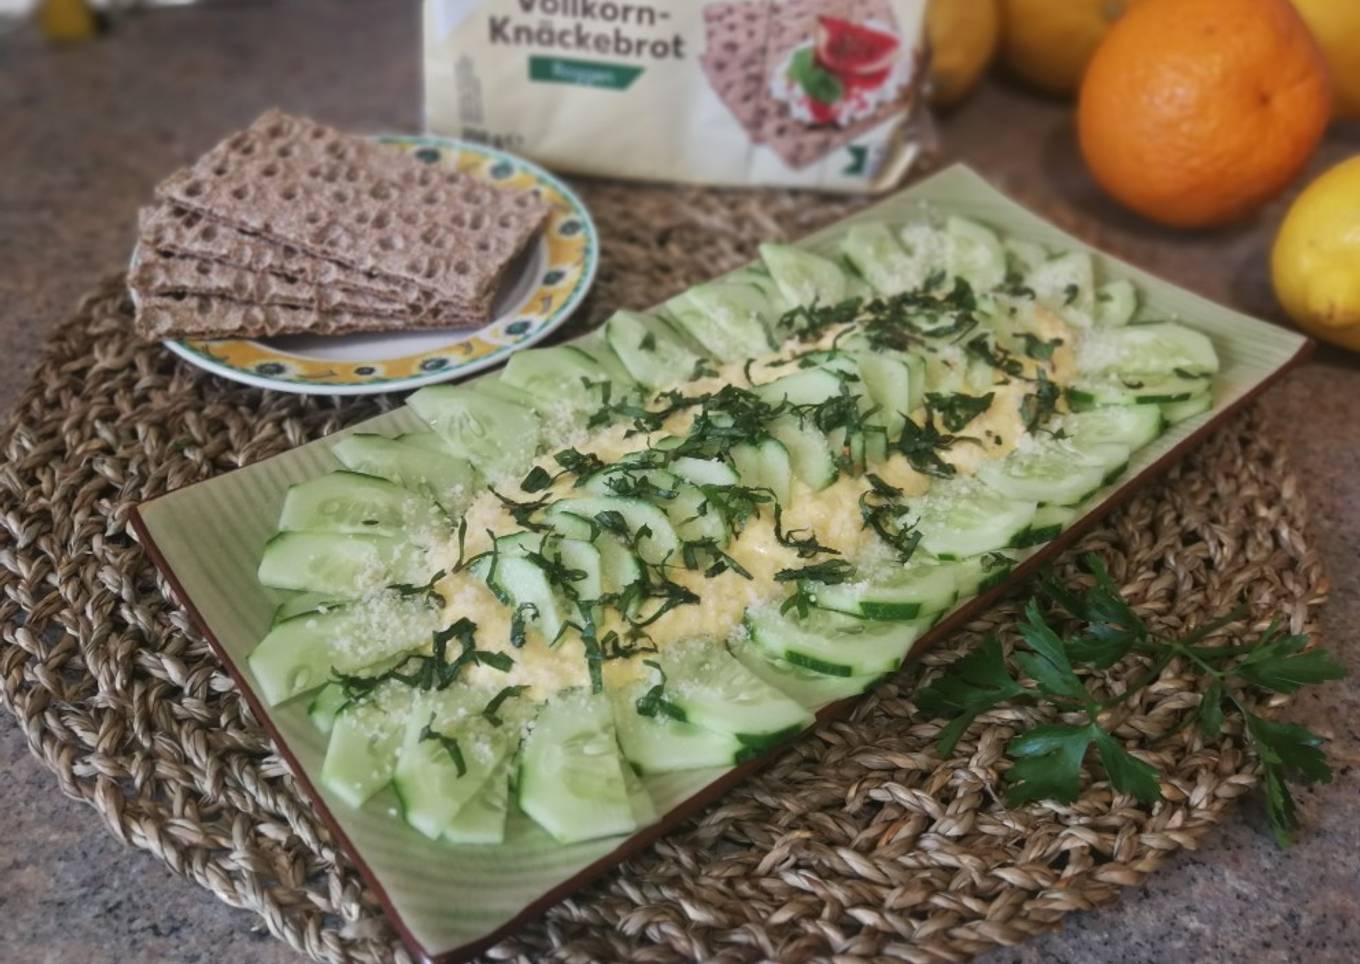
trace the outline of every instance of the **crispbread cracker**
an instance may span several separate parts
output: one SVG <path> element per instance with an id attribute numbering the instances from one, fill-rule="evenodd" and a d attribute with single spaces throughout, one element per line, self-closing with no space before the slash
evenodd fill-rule
<path id="1" fill-rule="evenodd" d="M 713 89 L 753 140 L 757 141 L 765 107 L 765 46 L 770 27 L 771 0 L 738 0 L 710 4 L 704 8 L 706 38 L 705 49 L 700 61 L 704 73 Z"/>
<path id="2" fill-rule="evenodd" d="M 342 311 L 322 312 L 309 308 L 252 304 L 204 295 L 178 297 L 138 293 L 135 323 L 138 333 L 150 340 L 173 338 L 256 338 L 301 334 L 330 335 L 393 330 L 420 330 L 424 328 L 451 326 L 422 324 L 415 318 L 399 318 Z M 480 318 L 467 320 L 463 327 L 474 327 L 482 323 Z"/>
<path id="3" fill-rule="evenodd" d="M 200 213 L 162 202 L 139 211 L 139 242 L 142 247 L 184 256 L 219 262 L 252 271 L 269 272 L 313 285 L 333 285 L 377 298 L 399 301 L 429 300 L 430 294 L 386 278 L 361 272 L 285 245 L 278 244 L 211 219 Z"/>
<path id="4" fill-rule="evenodd" d="M 809 165 L 903 111 L 902 103 L 886 102 L 871 114 L 845 127 L 827 126 L 810 127 L 793 116 L 788 104 L 773 97 L 767 87 L 759 137 L 792 168 L 799 169 Z M 793 49 L 815 38 L 818 16 L 833 16 L 861 23 L 869 20 L 896 29 L 896 18 L 888 0 L 786 0 L 775 8 L 764 73 L 767 79 Z"/>
<path id="5" fill-rule="evenodd" d="M 274 110 L 263 114 L 254 124 L 217 145 L 192 166 L 178 171 L 159 186 L 157 196 L 268 239 L 347 266 L 432 291 L 445 300 L 479 303 L 495 290 L 506 268 L 541 228 L 548 215 L 547 205 L 534 192 L 501 190 L 451 167 L 434 167 L 400 151 Z"/>
<path id="6" fill-rule="evenodd" d="M 459 327 L 481 314 L 481 306 L 461 305 L 445 302 L 414 305 L 334 285 L 317 285 L 279 274 L 253 271 L 221 262 L 175 255 L 152 248 L 139 247 L 128 285 L 142 295 L 204 295 L 240 302 L 308 308 L 324 313 L 340 312 L 393 318 L 395 327 L 411 327 L 411 321 L 439 326 Z"/>

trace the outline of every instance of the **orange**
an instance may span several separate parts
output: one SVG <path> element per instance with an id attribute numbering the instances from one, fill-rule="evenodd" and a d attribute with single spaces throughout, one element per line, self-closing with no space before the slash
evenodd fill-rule
<path id="1" fill-rule="evenodd" d="M 1298 173 L 1321 138 L 1330 116 L 1330 82 L 1324 58 L 1301 18 L 1288 0 L 1140 0 L 1114 25 L 1092 59 L 1081 86 L 1077 127 L 1082 151 L 1096 181 L 1119 201 L 1152 220 L 1179 227 L 1217 226 L 1243 218 L 1284 188 Z"/>

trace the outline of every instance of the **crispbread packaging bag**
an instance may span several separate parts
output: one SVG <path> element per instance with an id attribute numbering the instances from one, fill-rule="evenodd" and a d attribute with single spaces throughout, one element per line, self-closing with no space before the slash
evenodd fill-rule
<path id="1" fill-rule="evenodd" d="M 729 185 L 782 185 L 851 192 L 880 191 L 896 184 L 920 154 L 929 127 L 922 98 L 924 72 L 922 28 L 924 0 L 424 0 L 424 63 L 427 127 L 434 133 L 487 142 L 563 170 L 595 175 Z"/>

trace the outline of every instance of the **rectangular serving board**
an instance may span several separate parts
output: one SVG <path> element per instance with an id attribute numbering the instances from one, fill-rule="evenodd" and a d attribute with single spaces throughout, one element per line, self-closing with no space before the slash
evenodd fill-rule
<path id="1" fill-rule="evenodd" d="M 139 540 L 223 663 L 318 811 L 380 901 L 396 930 L 416 957 L 450 964 L 473 956 L 704 808 L 768 760 L 768 756 L 734 767 L 670 773 L 646 779 L 661 819 L 627 838 L 560 846 L 513 807 L 506 845 L 491 847 L 435 845 L 395 816 L 397 801 L 389 788 L 357 811 L 330 797 L 318 781 L 327 741 L 308 721 L 305 699 L 276 707 L 267 707 L 257 694 L 245 658 L 267 630 L 276 600 L 254 576 L 262 547 L 275 530 L 286 487 L 340 467 L 328 448 L 341 433 L 136 506 L 130 520 Z M 1201 330 L 1213 339 L 1221 361 L 1212 411 L 1178 424 L 1136 454 L 1121 481 L 1101 493 L 1093 509 L 1017 568 L 1004 583 L 964 604 L 918 641 L 909 660 L 937 643 L 1059 552 L 1088 527 L 1162 472 L 1310 351 L 1311 343 L 1299 334 L 1228 309 L 1091 248 L 1006 197 L 969 168 L 957 164 L 798 242 L 813 250 L 829 249 L 851 223 L 872 220 L 904 222 L 927 210 L 981 220 L 1010 236 L 1040 242 L 1057 249 L 1092 251 L 1101 279 L 1127 278 L 1135 282 L 1149 311 Z M 404 407 L 345 430 L 390 434 L 426 427 Z M 825 708 L 817 715 L 823 720 L 847 713 L 858 697 Z"/>

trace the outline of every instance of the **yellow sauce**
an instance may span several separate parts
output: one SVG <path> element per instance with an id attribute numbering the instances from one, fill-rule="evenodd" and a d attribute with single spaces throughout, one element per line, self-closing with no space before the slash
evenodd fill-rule
<path id="1" fill-rule="evenodd" d="M 786 595 L 791 588 L 774 580 L 776 572 L 809 564 L 776 540 L 772 509 L 766 504 L 758 517 L 750 519 L 724 550 L 752 576 L 748 579 L 731 569 L 710 577 L 677 564 L 666 566 L 666 577 L 698 594 L 701 603 L 675 606 L 646 628 L 647 638 L 659 649 L 683 639 L 701 637 L 725 638 L 741 621 L 749 606 Z M 454 545 L 444 547 L 440 566 L 450 573 L 437 586 L 445 601 L 445 625 L 465 616 L 477 624 L 477 649 L 511 653 L 515 663 L 507 673 L 479 664 L 466 670 L 468 683 L 489 688 L 525 684 L 534 699 L 543 699 L 562 689 L 590 684 L 584 643 L 571 628 L 551 647 L 531 622 L 521 649 L 510 644 L 511 613 L 476 576 L 465 570 L 454 572 L 459 550 Z M 858 499 L 870 487 L 863 477 L 843 475 L 827 488 L 816 492 L 795 478 L 782 518 L 785 531 L 808 530 L 851 562 L 882 544 L 862 520 Z M 958 433 L 976 441 L 959 441 L 939 454 L 961 474 L 972 474 L 984 461 L 1001 458 L 1013 449 L 1026 432 L 1018 408 L 1031 383 L 1013 378 L 1003 384 L 999 373 L 998 384 L 973 390 L 994 392 L 993 404 Z M 661 431 L 649 436 L 633 433 L 629 424 L 618 424 L 571 442 L 580 452 L 595 454 L 609 464 L 665 435 L 684 434 L 695 414 L 687 409 L 669 418 Z M 465 558 L 490 549 L 491 539 L 520 530 L 501 500 L 490 491 L 479 494 L 466 512 Z M 1060 383 L 1071 378 L 1074 366 L 1070 329 L 1053 313 L 1038 307 L 1018 326 L 1042 338 L 1064 340 L 1044 367 L 1050 379 Z M 895 454 L 871 471 L 909 497 L 925 493 L 931 480 L 912 468 L 903 455 Z M 723 365 L 717 376 L 678 385 L 687 396 L 716 391 L 727 384 L 748 385 L 744 364 Z M 602 668 L 607 685 L 615 688 L 649 676 L 641 656 L 607 661 Z M 514 483 L 498 491 L 514 501 L 570 497 L 574 477 L 563 477 L 543 492 L 525 493 Z M 763 384 L 795 369 L 768 363 L 788 357 L 778 353 L 751 365 L 752 380 Z M 629 628 L 619 614 L 610 608 L 602 614 L 598 635 Z M 818 343 L 797 345 L 799 353 L 830 345 L 839 331 L 830 331 Z M 536 463 L 553 475 L 560 470 L 549 454 Z M 1022 359 L 1030 377 L 1041 366 L 1032 360 Z"/>

